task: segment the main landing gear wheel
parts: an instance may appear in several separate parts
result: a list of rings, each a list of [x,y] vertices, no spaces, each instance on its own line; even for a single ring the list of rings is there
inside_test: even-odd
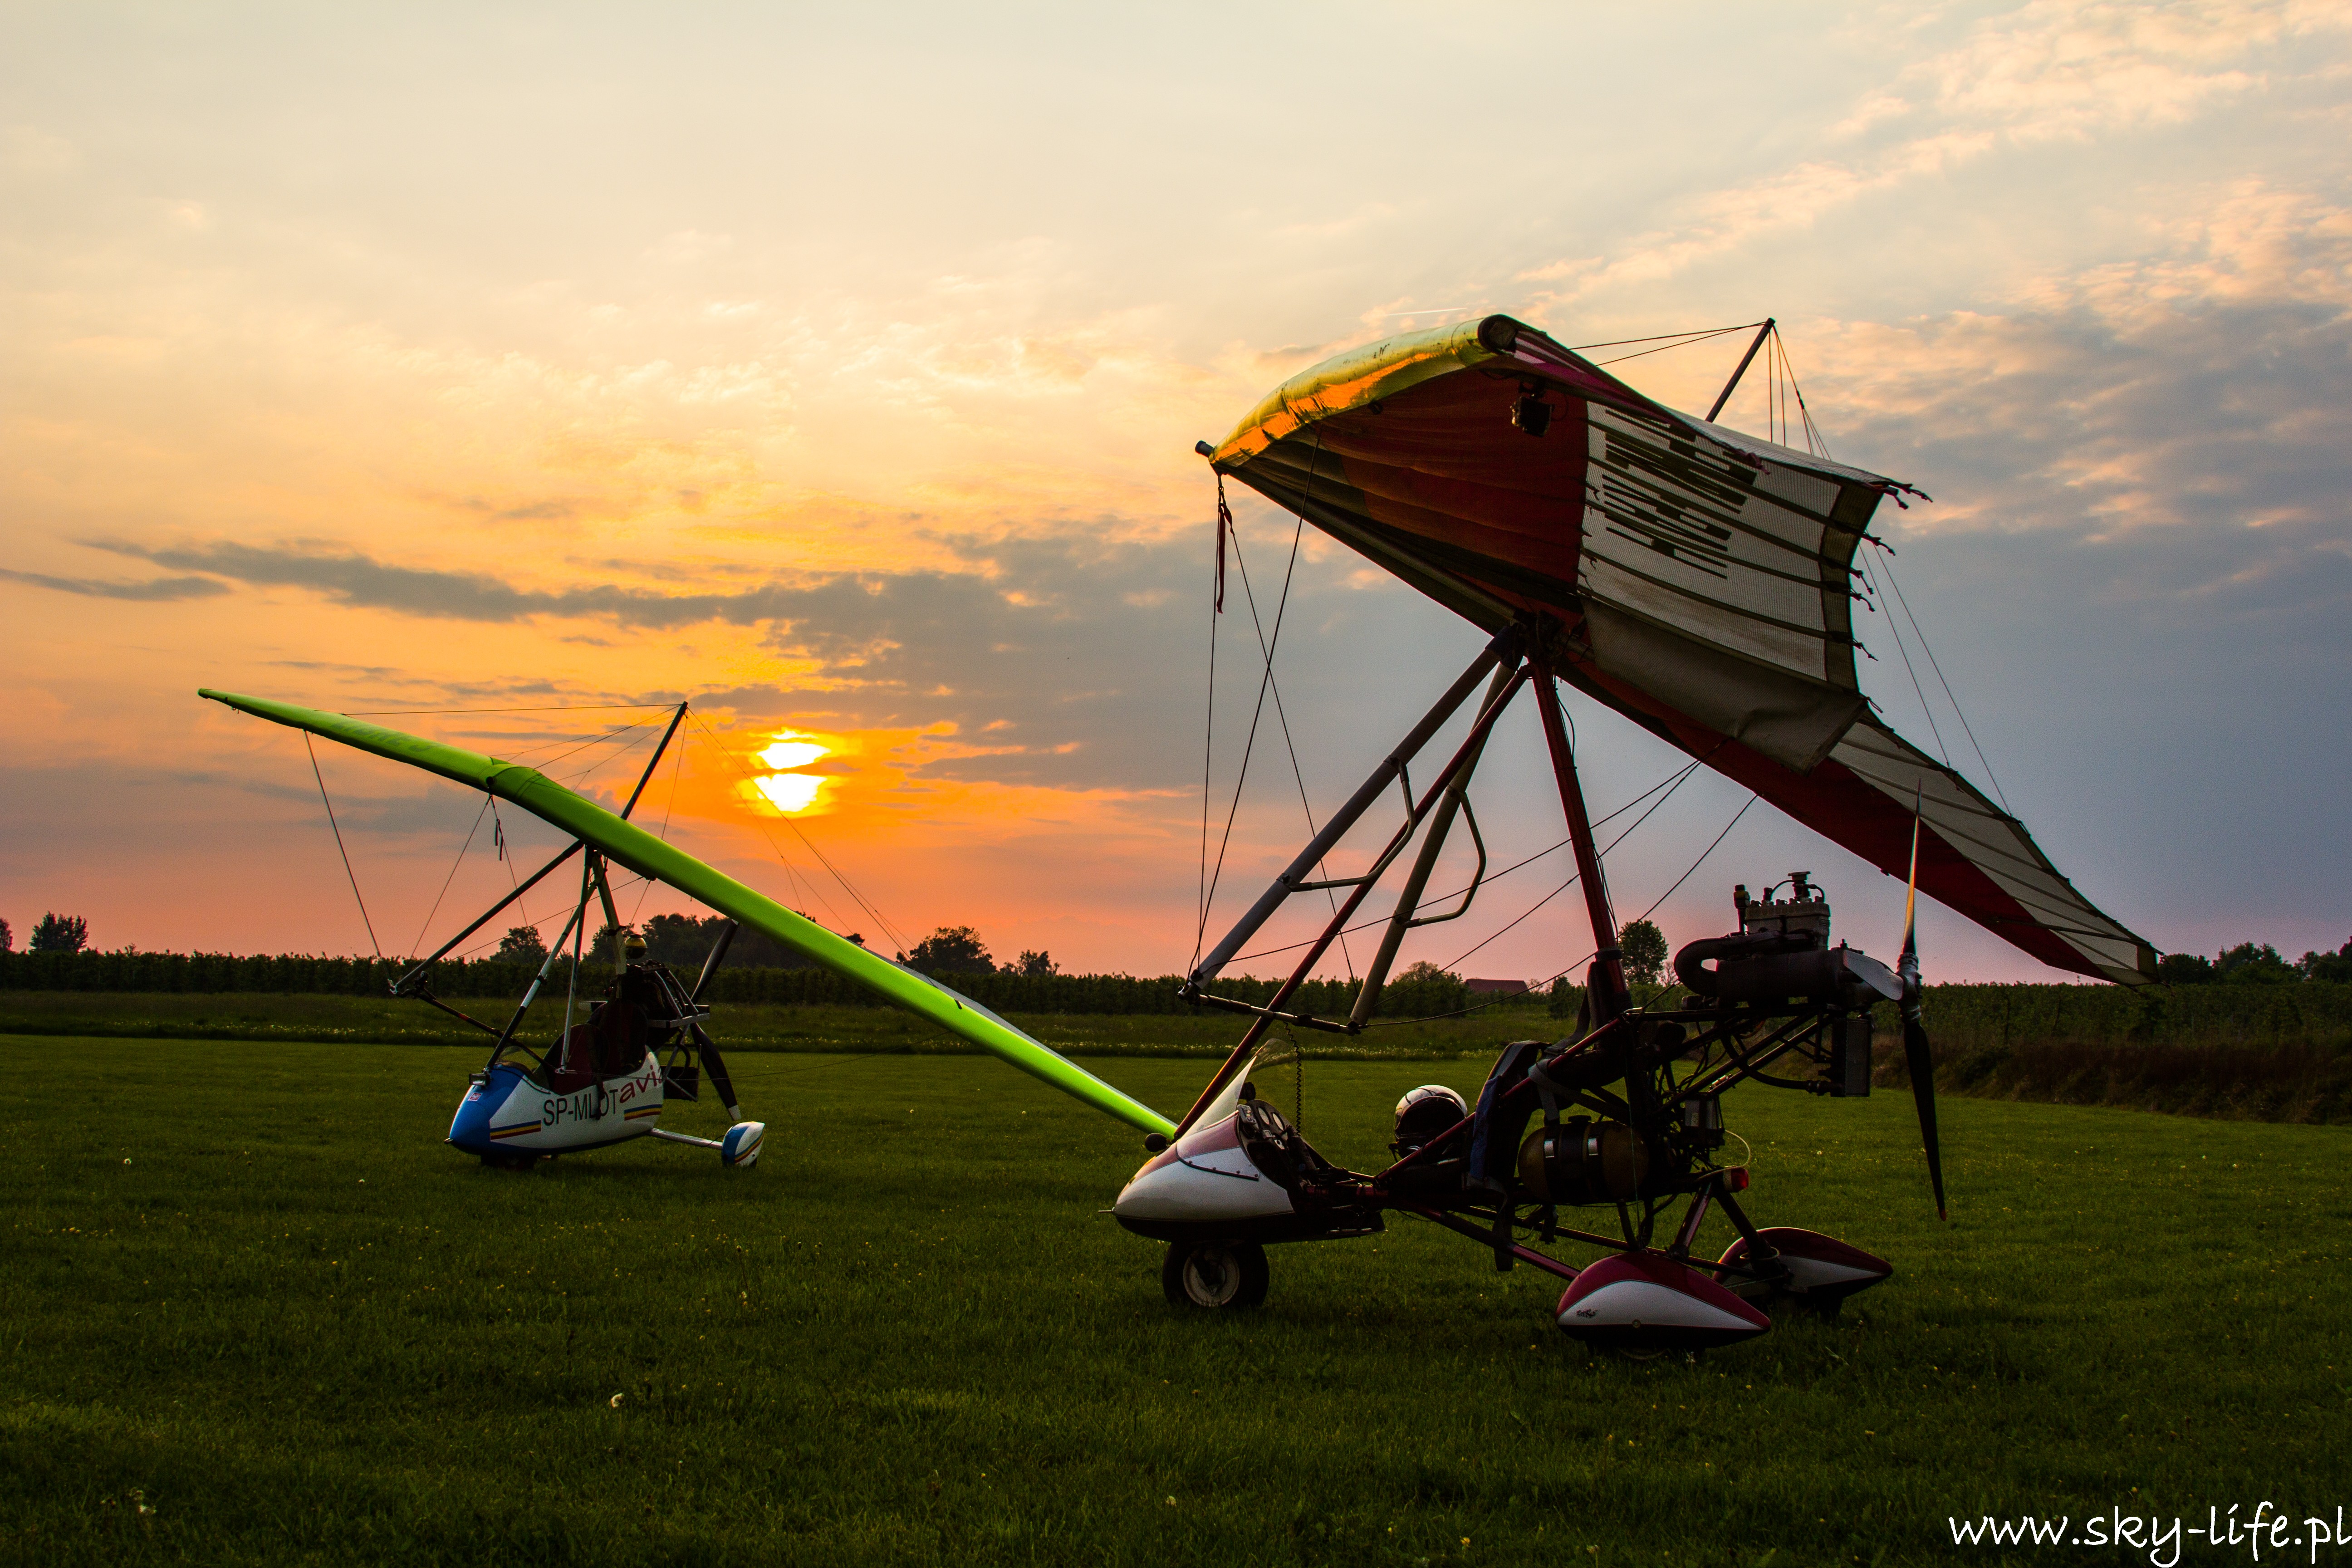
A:
[[[1171,1304],[1209,1310],[1239,1310],[1257,1307],[1265,1300],[1270,1273],[1263,1247],[1255,1243],[1178,1243],[1169,1245],[1162,1268],[1163,1291]]]

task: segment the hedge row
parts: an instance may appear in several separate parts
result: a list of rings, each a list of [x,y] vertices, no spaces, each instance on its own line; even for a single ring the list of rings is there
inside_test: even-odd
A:
[[[216,994],[243,992],[381,996],[407,964],[365,958],[165,953],[126,951],[110,952],[0,952],[0,990]],[[1181,976],[989,974],[948,975],[946,983],[992,1010],[1035,1014],[1150,1015],[1187,1010],[1178,997]],[[707,998],[715,1003],[823,1005],[880,1005],[873,993],[826,970],[731,967],[717,974]],[[435,965],[429,977],[434,991],[445,997],[519,997],[534,971],[528,966],[496,962],[447,960]],[[1459,1012],[1470,999],[1458,982],[1436,981],[1393,984],[1383,994],[1382,1014],[1393,1018]],[[1353,1002],[1352,982],[1309,982],[1286,1005],[1287,1010],[1344,1016]],[[1216,986],[1219,994],[1263,1005],[1277,988],[1276,981],[1228,976]],[[583,965],[583,979],[602,971]]]
[[[2135,989],[2096,984],[1951,984],[1928,987],[1924,1018],[1940,1050],[2000,1048],[2028,1040],[2072,1039],[2095,1044],[2223,1044],[2272,1047],[2300,1042],[2333,1045],[2352,1042],[2352,985],[2308,980],[2298,984],[2230,984]],[[158,953],[129,952],[0,954],[0,990],[383,995],[404,964],[364,958]],[[992,1010],[1027,1014],[1150,1015],[1183,1012],[1178,976],[992,974],[950,975],[947,983]],[[866,989],[822,969],[722,969],[709,993],[712,1002],[821,1005],[880,1005]],[[450,961],[433,967],[434,990],[447,997],[518,997],[533,971],[517,963]],[[1425,1017],[1460,1011],[1471,1000],[1458,983],[1439,981],[1391,985],[1382,997],[1382,1017]],[[1353,1002],[1353,983],[1318,980],[1304,986],[1286,1006],[1327,1016],[1344,1016]],[[1276,989],[1275,981],[1226,976],[1216,986],[1221,994],[1263,1005]]]
[[[2275,1047],[2305,1042],[2331,1047],[2352,1042],[2352,984],[2306,980],[2292,984],[2222,984],[2137,988],[2090,984],[1955,984],[1929,986],[1923,998],[1923,1020],[1938,1051],[1999,1049],[2028,1041],[2070,1040],[2095,1045],[2180,1044]]]

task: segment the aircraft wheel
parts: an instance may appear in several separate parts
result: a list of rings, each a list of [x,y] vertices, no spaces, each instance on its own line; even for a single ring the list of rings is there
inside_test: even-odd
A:
[[[1207,1310],[1239,1310],[1257,1307],[1263,1302],[1268,1288],[1269,1271],[1263,1247],[1250,1243],[1207,1242],[1170,1244],[1162,1268],[1163,1293],[1172,1305]]]
[[[480,1155],[482,1165],[493,1169],[513,1171],[528,1171],[533,1167],[540,1156],[530,1153],[517,1152],[499,1151]]]

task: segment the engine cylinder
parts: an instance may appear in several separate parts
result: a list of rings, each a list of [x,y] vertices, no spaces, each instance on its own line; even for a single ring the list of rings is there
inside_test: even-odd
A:
[[[1518,1171],[1522,1184],[1539,1201],[1561,1205],[1627,1202],[1638,1194],[1648,1173],[1648,1152],[1633,1128],[1620,1121],[1570,1117],[1554,1128],[1538,1127],[1528,1134],[1519,1150]]]

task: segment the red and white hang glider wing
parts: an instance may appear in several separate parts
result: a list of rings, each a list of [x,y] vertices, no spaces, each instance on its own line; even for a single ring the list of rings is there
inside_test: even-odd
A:
[[[2154,950],[2085,900],[2035,847],[2021,823],[1877,721],[1857,684],[1853,613],[1856,552],[1880,500],[1907,486],[1709,424],[1659,405],[1534,329],[1497,316],[1384,341],[1318,365],[1281,386],[1210,454],[1215,469],[1254,488],[1487,631],[1538,615],[1566,628],[1554,655],[1561,677],[1894,877],[1906,875],[1915,799],[1923,817],[1920,889],[2053,966],[2132,984],[2153,978]]]

